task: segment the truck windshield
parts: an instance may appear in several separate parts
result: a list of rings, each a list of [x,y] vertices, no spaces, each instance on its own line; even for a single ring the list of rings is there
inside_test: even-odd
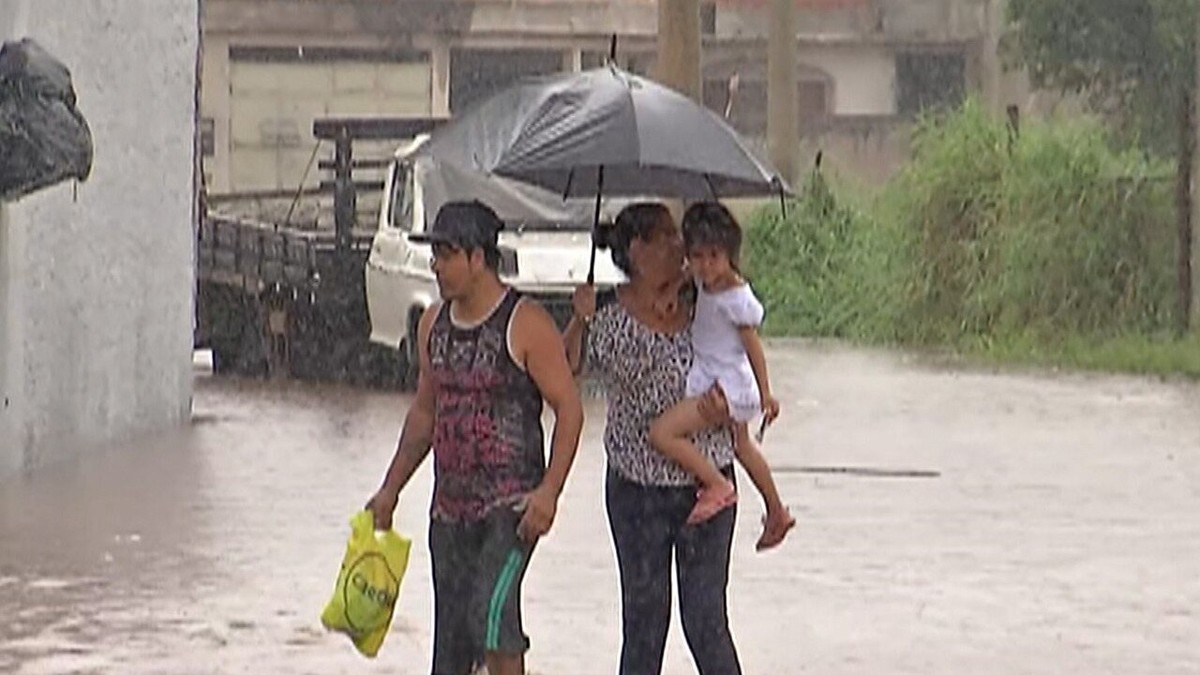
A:
[[[412,223],[413,204],[412,175],[411,164],[404,162],[398,162],[393,177],[390,199],[391,216],[389,220],[391,226],[399,229],[410,230]]]

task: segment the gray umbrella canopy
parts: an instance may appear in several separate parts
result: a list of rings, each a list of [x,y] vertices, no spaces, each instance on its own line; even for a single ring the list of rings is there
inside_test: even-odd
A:
[[[543,187],[566,197],[604,196],[660,196],[694,200],[779,194],[783,186],[775,172],[754,156],[736,132],[713,112],[668,88],[610,65],[596,69],[525,80],[493,96],[435,132],[423,150],[438,159],[481,172],[496,174]]]

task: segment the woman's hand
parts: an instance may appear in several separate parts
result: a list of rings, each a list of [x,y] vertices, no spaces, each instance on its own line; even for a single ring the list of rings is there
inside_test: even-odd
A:
[[[575,288],[572,298],[572,306],[574,315],[585,322],[590,321],[595,314],[596,310],[596,292],[594,286],[590,285],[582,285]]]
[[[719,385],[714,385],[698,399],[698,408],[701,415],[710,426],[724,426],[731,421],[728,403],[722,390]]]

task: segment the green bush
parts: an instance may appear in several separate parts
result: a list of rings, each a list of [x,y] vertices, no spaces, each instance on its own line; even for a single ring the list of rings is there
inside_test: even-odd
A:
[[[749,220],[746,268],[768,307],[769,332],[922,345],[942,345],[1009,352],[1018,344],[1045,348],[1118,339],[1128,335],[1159,335],[1171,329],[1174,309],[1174,219],[1169,166],[1135,152],[1116,150],[1102,128],[1088,121],[1027,125],[1018,139],[972,101],[950,116],[922,121],[914,134],[913,159],[864,210],[840,202],[820,175],[812,175],[782,218],[778,206],[763,208]]]
[[[812,174],[797,199],[789,200],[784,217],[777,205],[760,209],[750,220],[745,248],[747,273],[768,309],[765,327],[771,334],[796,334],[871,340],[890,330],[894,320],[886,294],[895,292],[890,283],[897,273],[886,249],[880,247],[886,235],[877,231],[872,220],[862,212],[839,204],[821,174]]]
[[[1164,329],[1170,326],[1173,259],[1173,222],[1170,183],[1156,178],[1170,175],[1165,167],[1132,152],[1113,150],[1103,129],[1088,121],[1030,126],[1018,139],[1010,140],[1005,126],[989,118],[975,103],[968,103],[959,113],[943,121],[926,123],[917,131],[913,162],[889,187],[876,216],[894,220],[917,237],[913,315],[920,324],[907,326],[904,334],[917,341],[951,342],[971,337],[992,341],[1030,332],[1043,341],[1072,335],[1103,336]]]

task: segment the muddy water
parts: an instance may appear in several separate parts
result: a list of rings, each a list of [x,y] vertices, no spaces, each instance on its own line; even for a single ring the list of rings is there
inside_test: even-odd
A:
[[[731,584],[732,621],[746,673],[1200,673],[1200,389],[1192,385],[1108,377],[993,374],[928,367],[894,355],[808,346],[774,346],[769,357],[786,415],[765,440],[782,491],[802,523],[780,551],[760,556],[752,552],[761,510],[748,491],[741,509]],[[332,587],[350,516],[373,490],[390,456],[407,398],[332,387],[206,379],[197,382],[194,424],[184,432],[111,449],[68,465],[0,482],[0,673],[428,673],[430,594],[424,520],[431,476],[425,467],[401,499],[397,527],[417,541],[391,635],[376,661],[362,660],[339,635],[325,635],[316,619]],[[557,527],[536,554],[526,586],[526,623],[534,644],[528,660],[536,673],[615,673],[618,628],[615,568],[600,499],[602,406],[593,400],[578,463],[562,502]],[[693,672],[676,622],[668,646],[666,673]]]

